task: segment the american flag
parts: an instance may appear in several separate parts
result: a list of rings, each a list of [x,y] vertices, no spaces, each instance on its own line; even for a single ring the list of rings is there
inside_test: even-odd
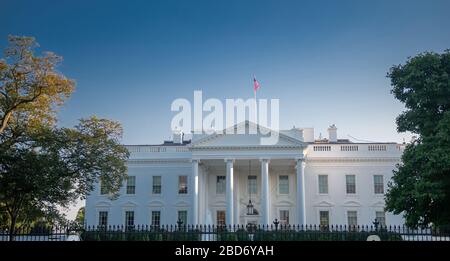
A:
[[[255,79],[257,78],[253,77],[254,89],[255,93],[260,87],[260,86],[259,82]]]

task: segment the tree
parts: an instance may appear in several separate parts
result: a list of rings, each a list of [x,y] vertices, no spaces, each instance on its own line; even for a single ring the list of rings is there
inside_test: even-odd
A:
[[[5,59],[0,59],[0,133],[4,132],[9,123],[14,120],[14,112],[20,112],[26,115],[28,121],[27,125],[36,127],[46,123],[50,125],[56,121],[56,108],[61,105],[70,95],[73,92],[75,85],[74,81],[67,78],[56,70],[56,67],[63,58],[51,52],[47,52],[42,56],[36,56],[33,51],[38,45],[33,37],[8,36],[8,41],[10,46],[4,52]]]
[[[115,197],[126,175],[127,169],[125,163],[130,153],[120,143],[123,131],[119,122],[93,117],[83,120],[74,128],[57,128],[56,123],[56,111],[70,95],[74,88],[74,82],[55,70],[61,58],[49,52],[42,56],[36,56],[33,51],[37,45],[32,37],[9,36],[10,45],[5,52],[6,59],[0,61],[0,221],[9,228],[10,240],[14,240],[15,231],[19,225],[29,225],[39,220],[48,223],[61,217],[58,208],[67,206],[79,198],[85,198],[94,188],[94,184],[101,180],[106,189]]]
[[[82,227],[84,226],[85,216],[85,207],[81,207],[78,211],[76,216],[75,221],[78,225]]]
[[[408,131],[420,135],[417,139],[407,146],[402,156],[402,162],[395,171],[386,196],[386,209],[396,214],[403,213],[407,225],[414,227],[419,226],[423,227],[432,224],[439,226],[450,224],[450,174],[450,51],[446,50],[443,54],[429,52],[423,53],[413,58],[409,58],[405,65],[393,66],[388,74],[391,81],[393,96],[405,104],[406,110],[396,118],[398,132]]]
[[[101,179],[108,191],[115,192],[115,197],[126,175],[126,167],[124,163],[130,154],[119,142],[122,132],[120,125],[116,122],[93,117],[87,120],[82,120],[74,129],[66,128],[43,129],[38,133],[33,133],[25,142],[17,143],[12,147],[0,151],[1,164],[0,171],[0,199],[9,216],[9,226],[10,236],[13,238],[18,218],[25,219],[30,211],[37,209],[48,212],[54,210],[59,206],[66,206],[80,197],[85,198],[94,188],[94,184]]]

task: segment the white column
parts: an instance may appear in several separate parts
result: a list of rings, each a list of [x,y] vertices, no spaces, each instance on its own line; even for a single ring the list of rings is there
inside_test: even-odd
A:
[[[199,172],[198,168],[199,160],[192,160],[193,181],[194,192],[193,195],[193,224],[196,225],[199,223]]]
[[[239,174],[238,172],[234,180],[234,211],[233,209],[234,217],[234,224],[239,224]]]
[[[300,158],[296,159],[296,175],[297,185],[296,183],[297,191],[296,199],[297,205],[297,221],[299,225],[305,224],[306,220],[305,205],[305,185],[304,164],[304,158]]]
[[[269,189],[269,160],[267,159],[261,159],[261,185],[262,183],[261,192],[261,224],[263,225],[270,224],[269,208],[270,204]]]
[[[234,160],[230,159],[225,159],[226,165],[226,224],[229,225],[233,225],[234,223],[234,217],[233,213],[234,207],[233,197],[234,193],[234,175],[233,166]]]

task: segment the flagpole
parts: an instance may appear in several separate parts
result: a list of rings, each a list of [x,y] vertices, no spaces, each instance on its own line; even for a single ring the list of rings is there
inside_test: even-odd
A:
[[[254,90],[255,107],[255,124],[258,124],[258,114],[257,99],[256,92],[258,91]]]

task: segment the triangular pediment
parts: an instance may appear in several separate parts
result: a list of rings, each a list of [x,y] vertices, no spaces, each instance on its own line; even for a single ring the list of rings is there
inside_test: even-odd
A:
[[[257,147],[262,146],[285,147],[298,147],[300,148],[306,145],[301,141],[286,135],[251,122],[245,121],[219,132],[208,135],[196,140],[191,143],[190,147],[194,148],[211,147]],[[270,137],[278,137],[275,142],[271,142]]]

